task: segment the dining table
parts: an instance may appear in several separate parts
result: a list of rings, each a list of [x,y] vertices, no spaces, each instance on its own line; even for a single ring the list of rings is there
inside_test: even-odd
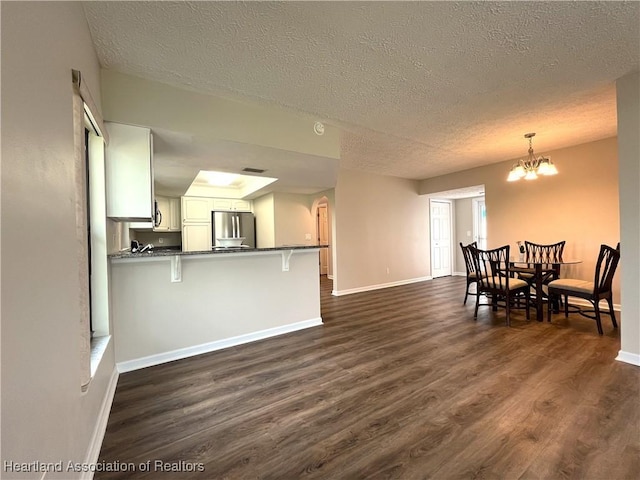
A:
[[[531,259],[511,257],[509,260],[511,273],[532,273],[535,292],[535,299],[536,317],[538,321],[542,321],[544,306],[543,289],[544,279],[547,274],[554,272],[559,276],[560,266],[565,265],[580,264],[582,260],[569,258],[565,259],[561,257],[550,259]]]

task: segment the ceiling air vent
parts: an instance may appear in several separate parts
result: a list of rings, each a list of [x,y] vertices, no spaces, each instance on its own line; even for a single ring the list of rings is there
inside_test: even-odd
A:
[[[263,173],[267,170],[255,168],[250,167],[246,167],[242,169],[243,172],[254,173]]]

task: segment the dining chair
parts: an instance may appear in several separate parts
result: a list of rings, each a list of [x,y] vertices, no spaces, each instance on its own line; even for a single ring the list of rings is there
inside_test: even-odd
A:
[[[612,292],[612,282],[620,257],[620,244],[615,248],[605,245],[601,245],[596,265],[594,278],[593,282],[577,279],[564,278],[551,281],[548,285],[548,296],[564,296],[564,313],[567,318],[569,312],[568,297],[576,297],[588,300],[593,306],[594,316],[590,315],[590,311],[578,309],[577,313],[596,320],[598,334],[603,335],[599,303],[603,299],[607,301],[609,309],[609,313],[614,328],[618,328],[613,307]],[[551,322],[551,302],[548,303],[547,321]]]
[[[551,263],[562,259],[563,252],[566,241],[562,241],[554,244],[539,244],[525,240],[524,245],[525,252],[524,257],[524,262],[547,262]],[[514,270],[518,277],[526,281],[533,288],[537,281],[535,268],[525,267],[516,267]],[[558,279],[560,276],[560,264],[554,264],[551,269],[547,269],[542,272],[542,285],[545,286],[551,281]],[[557,312],[559,308],[559,302],[555,300],[554,311]],[[543,292],[542,297],[543,301],[547,299],[547,295]]]
[[[509,245],[490,250],[480,250],[470,246],[477,277],[477,292],[474,319],[477,319],[478,307],[483,306],[502,307],[506,309],[506,325],[510,327],[510,314],[513,302],[519,295],[523,295],[525,299],[526,319],[530,319],[530,291],[529,284],[524,280],[512,277],[510,271]],[[481,304],[480,299],[481,293],[492,299],[491,303]]]
[[[524,262],[552,262],[562,259],[563,252],[566,241],[562,241],[557,243],[544,245],[545,244],[538,244],[525,240],[524,244],[525,248]],[[519,268],[516,270],[519,277],[531,284],[535,283],[535,270],[531,268]],[[553,269],[544,273],[543,282],[545,285],[550,281],[558,279],[560,275],[560,265],[554,265]]]
[[[469,292],[469,288],[472,284],[477,283],[477,276],[475,271],[475,267],[471,250],[471,247],[477,248],[477,243],[475,241],[466,246],[460,242],[460,247],[461,247],[465,263],[466,275],[466,288],[464,300],[462,305],[466,305],[468,295],[478,295],[475,293]]]

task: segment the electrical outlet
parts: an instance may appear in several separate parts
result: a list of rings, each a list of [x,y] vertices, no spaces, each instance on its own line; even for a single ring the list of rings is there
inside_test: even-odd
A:
[[[306,233],[305,236],[305,240],[311,240],[312,238],[312,234],[310,233]]]
[[[390,274],[390,269],[388,266],[386,269],[386,274]]]
[[[158,242],[159,244],[163,244],[164,242],[164,238],[160,237],[158,240]]]

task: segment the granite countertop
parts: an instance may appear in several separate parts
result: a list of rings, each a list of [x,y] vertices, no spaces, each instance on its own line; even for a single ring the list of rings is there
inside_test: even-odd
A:
[[[239,253],[262,252],[275,251],[298,250],[324,248],[328,248],[329,245],[283,245],[283,246],[267,248],[233,248],[217,247],[213,250],[182,252],[179,248],[163,247],[154,248],[153,250],[142,253],[132,253],[128,250],[107,255],[111,259],[137,259],[151,257],[173,256],[177,255],[186,256],[215,254],[232,254]]]

